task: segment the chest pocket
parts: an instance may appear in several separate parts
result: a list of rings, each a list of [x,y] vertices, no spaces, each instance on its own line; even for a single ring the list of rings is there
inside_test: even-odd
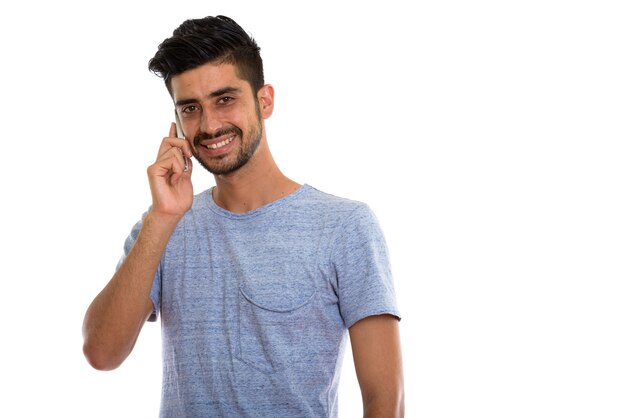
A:
[[[240,284],[238,299],[239,304],[238,327],[238,349],[239,359],[245,363],[267,374],[271,374],[289,367],[293,363],[298,361],[299,349],[305,341],[304,336],[309,333],[313,315],[312,311],[314,303],[316,292],[312,285],[274,280],[270,279],[252,283],[245,283]]]

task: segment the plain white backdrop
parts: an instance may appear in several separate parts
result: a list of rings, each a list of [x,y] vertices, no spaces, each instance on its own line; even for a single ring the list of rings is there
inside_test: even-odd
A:
[[[269,143],[279,165],[288,176],[328,192],[367,202],[377,214],[389,244],[402,318],[401,327],[405,368],[407,417],[624,417],[626,385],[626,195],[626,59],[626,15],[620,1],[427,1],[415,2],[388,1],[232,2],[193,1],[23,2],[0,5],[2,158],[1,267],[0,417],[154,417],[158,414],[161,372],[159,324],[146,324],[132,355],[118,370],[104,373],[91,370],[82,356],[81,324],[86,307],[111,276],[129,230],[151,202],[145,171],[172,122],[172,105],[161,80],[146,70],[158,44],[184,19],[223,14],[233,17],[260,43],[268,81],[276,88],[276,109],[267,126]],[[340,417],[360,416],[360,397],[349,352],[345,359],[340,390]],[[213,179],[198,166],[193,175],[196,193],[213,184]]]

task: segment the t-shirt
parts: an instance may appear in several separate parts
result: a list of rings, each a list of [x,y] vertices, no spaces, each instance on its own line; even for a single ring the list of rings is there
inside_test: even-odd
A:
[[[151,293],[154,309],[151,322],[161,315],[163,371],[161,417],[337,417],[337,392],[342,361],[350,325],[370,315],[390,314],[399,318],[386,245],[377,220],[366,204],[326,194],[306,184],[288,196],[246,213],[233,213],[215,205],[210,189],[195,196],[191,209],[184,215],[171,237],[156,273]],[[141,227],[139,221],[125,244],[125,254],[132,247]]]

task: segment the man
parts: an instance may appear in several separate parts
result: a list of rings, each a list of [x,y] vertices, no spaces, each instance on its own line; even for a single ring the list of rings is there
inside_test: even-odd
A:
[[[403,415],[403,377],[397,311],[385,243],[375,217],[365,204],[325,194],[310,186],[298,184],[281,173],[270,153],[263,121],[273,113],[274,87],[265,83],[258,45],[231,19],[221,16],[185,21],[159,48],[149,68],[163,78],[171,95],[184,138],[178,138],[174,122],[160,146],[156,162],[147,169],[153,204],[126,240],[124,256],[114,276],[88,308],[83,327],[85,355],[92,366],[103,371],[117,368],[129,355],[145,321],[161,315],[163,342],[163,385],[161,417],[237,416],[256,417],[337,417],[337,386],[348,332],[366,417],[394,417]],[[215,176],[216,186],[195,196],[191,185],[192,156]]]

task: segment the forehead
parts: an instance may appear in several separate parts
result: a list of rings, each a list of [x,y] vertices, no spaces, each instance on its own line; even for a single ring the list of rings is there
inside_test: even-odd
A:
[[[209,63],[184,72],[171,78],[171,83],[172,95],[175,102],[186,99],[206,97],[215,91],[229,87],[234,87],[239,89],[244,92],[251,91],[249,83],[238,77],[235,65],[226,63],[218,64]]]

